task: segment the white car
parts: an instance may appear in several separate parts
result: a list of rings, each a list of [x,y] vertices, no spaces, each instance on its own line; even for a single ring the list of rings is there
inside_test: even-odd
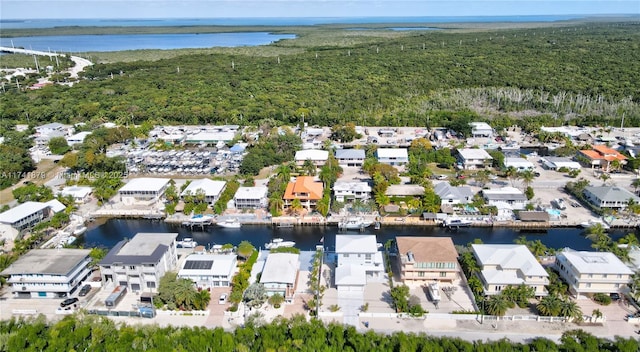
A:
[[[439,180],[445,180],[449,177],[446,175],[438,175],[437,178]]]
[[[227,294],[224,294],[220,295],[218,303],[222,305],[222,304],[226,304],[227,298]]]

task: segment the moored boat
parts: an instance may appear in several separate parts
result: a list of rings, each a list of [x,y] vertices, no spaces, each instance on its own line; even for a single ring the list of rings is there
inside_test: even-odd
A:
[[[181,240],[176,242],[177,246],[183,248],[194,248],[199,244],[191,238],[184,238]]]
[[[585,228],[591,228],[597,225],[601,225],[604,230],[609,230],[610,228],[609,224],[608,224],[602,219],[590,219],[590,220],[580,223],[580,227]]]
[[[471,226],[472,222],[469,220],[457,218],[448,218],[444,220],[443,225],[445,227],[454,228],[467,227]]]
[[[233,218],[235,219],[228,219],[217,223],[218,226],[226,228],[240,228],[241,226],[241,224],[237,218]]]
[[[373,223],[370,221],[368,221],[361,217],[350,217],[338,223],[338,225],[339,229],[344,230],[358,230],[363,229],[368,227]]]
[[[279,238],[275,238],[270,242],[265,244],[265,248],[268,249],[272,249],[284,247],[291,247],[295,246],[295,242],[293,241],[284,241],[283,239]]]

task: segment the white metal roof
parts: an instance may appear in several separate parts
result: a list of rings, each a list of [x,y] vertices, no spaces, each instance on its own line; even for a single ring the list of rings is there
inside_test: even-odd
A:
[[[216,181],[209,179],[199,179],[191,182],[189,185],[181,194],[183,196],[189,192],[193,195],[195,195],[198,189],[202,189],[206,196],[212,196],[217,197],[223,190],[226,184],[226,181]]]
[[[167,178],[135,178],[126,183],[119,191],[127,191],[131,192],[142,191],[149,191],[156,192],[160,191],[171,180]]]
[[[29,201],[21,204],[4,212],[0,214],[0,223],[9,224],[13,224],[31,215],[49,207],[47,204],[39,202],[33,202]]]
[[[458,150],[458,153],[466,160],[474,160],[478,159],[485,160],[489,160],[494,159],[483,149],[476,149],[464,148],[466,149],[462,149]]]
[[[348,191],[367,192],[371,192],[372,190],[371,186],[366,182],[358,181],[348,182],[350,181],[337,181],[333,187],[334,191]]]
[[[364,266],[352,264],[350,265],[342,265],[338,266],[335,270],[335,282],[336,286],[364,286],[366,283],[366,270]]]
[[[517,157],[513,158],[505,158],[504,163],[506,167],[512,166],[517,168],[518,167],[533,168],[534,164],[526,159]]]
[[[267,257],[260,280],[261,283],[281,283],[294,284],[296,279],[299,266],[299,255],[291,253],[270,253]]]
[[[234,196],[234,199],[263,199],[267,197],[268,192],[268,188],[264,186],[257,186],[255,187],[239,187]]]
[[[54,199],[44,203],[47,206],[51,208],[54,213],[58,213],[65,210],[66,208],[66,206],[62,203],[56,199]]]
[[[378,251],[377,244],[376,235],[336,235],[336,253],[374,253]]]
[[[297,151],[295,154],[295,160],[299,161],[310,160],[315,160],[320,161],[327,160],[328,158],[328,151],[322,150],[311,149],[307,149],[305,150]]]
[[[225,276],[230,274],[234,269],[236,265],[236,255],[232,254],[226,255],[202,254],[190,254],[185,260],[178,274],[179,277],[186,276],[209,276],[214,275]],[[190,269],[186,267],[187,262],[207,262],[209,261],[213,262],[210,268],[202,268],[198,266],[195,268]]]
[[[62,248],[60,249],[33,249],[22,256],[2,272],[3,275],[36,274],[67,275],[80,264],[89,256],[90,249],[72,249]]]
[[[500,244],[473,244],[472,247],[481,266],[498,266],[503,271],[521,271],[526,276],[543,276],[547,278],[548,274],[525,245]],[[503,274],[503,276],[509,274]]]
[[[406,148],[381,148],[377,149],[376,154],[378,158],[408,158],[408,152]]]
[[[571,263],[578,273],[583,274],[627,274],[632,275],[633,271],[611,252],[598,252],[576,251],[565,249],[557,256],[564,256],[569,263]]]
[[[66,196],[70,195],[75,198],[83,198],[92,192],[92,191],[91,187],[85,186],[72,186],[70,187],[66,187],[62,189],[61,194],[61,195]]]

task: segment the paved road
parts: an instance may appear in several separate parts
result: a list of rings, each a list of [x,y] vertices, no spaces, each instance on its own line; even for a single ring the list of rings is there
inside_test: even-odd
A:
[[[20,54],[33,55],[54,57],[57,56],[63,56],[67,54],[55,53],[33,50],[5,47],[0,46],[0,52],[16,53]],[[94,64],[90,61],[81,57],[75,56],[70,56],[70,59],[76,64],[68,70],[71,76],[72,77],[77,78],[79,72],[83,71],[85,67],[93,65]]]

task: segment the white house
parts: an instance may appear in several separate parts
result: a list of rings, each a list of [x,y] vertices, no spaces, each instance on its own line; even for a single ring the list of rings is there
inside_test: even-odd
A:
[[[519,171],[532,170],[534,169],[534,164],[526,159],[525,158],[513,157],[509,157],[505,158],[504,163],[504,164],[506,168],[508,168],[512,167]]]
[[[490,166],[493,158],[483,149],[472,149],[467,148],[463,149],[458,149],[458,160],[462,165],[464,169],[471,169],[484,168]]]
[[[493,295],[498,294],[504,289],[509,286],[518,286],[523,284],[534,288],[534,294],[538,297],[548,295],[545,286],[549,284],[548,274],[542,266],[536,259],[526,246],[522,245],[502,244],[472,244],[472,251],[481,269],[479,276],[483,285],[485,295]]]
[[[292,303],[296,289],[296,282],[300,266],[299,255],[292,253],[270,253],[267,257],[260,279],[260,283],[264,285],[267,295],[271,296],[275,294],[279,294],[284,297],[286,302]]]
[[[40,222],[44,219],[54,214],[49,206],[45,203],[28,201],[6,211],[0,214],[0,224],[8,225],[18,230],[24,229],[34,225]]]
[[[240,209],[253,209],[266,208],[268,205],[268,188],[265,186],[257,186],[255,187],[239,187],[234,196],[234,202],[235,208]]]
[[[393,165],[403,165],[408,163],[408,152],[406,148],[379,148],[376,150],[376,154],[378,162]]]
[[[187,257],[178,273],[178,278],[183,278],[192,280],[198,288],[207,289],[217,287],[229,287],[234,273],[236,269],[237,261],[237,256],[233,254],[217,255],[219,254],[192,254]]]
[[[93,132],[85,131],[84,132],[80,132],[65,138],[69,146],[74,146],[72,145],[83,143],[85,138]]]
[[[507,207],[513,210],[520,210],[525,208],[527,200],[527,197],[519,189],[512,187],[502,187],[504,188],[483,189],[482,194],[488,205],[499,207]]]
[[[620,209],[626,208],[629,203],[629,200],[633,200],[636,204],[640,203],[640,198],[629,191],[623,188],[615,186],[587,186],[583,192],[586,199],[594,205],[601,208]]]
[[[448,182],[440,182],[434,186],[434,192],[440,197],[441,201],[441,205],[467,204],[472,202],[474,194],[470,187],[466,186],[460,186],[454,187]]]
[[[574,161],[569,158],[565,157],[545,157],[541,158],[542,166],[546,169],[552,170],[556,170],[564,168],[571,170],[580,170],[582,167],[579,162]]]
[[[356,283],[363,281],[360,277],[351,284],[342,277],[337,277],[338,269],[343,266],[361,266],[364,270],[349,268],[348,270],[344,268],[339,272],[346,273],[363,273],[365,281],[372,279],[382,279],[384,272],[384,268],[382,254],[378,249],[375,235],[336,235],[336,254],[337,258],[336,279],[336,285],[341,281],[342,287],[338,285],[338,290],[356,290],[360,285]]]
[[[570,249],[566,249],[556,255],[556,260],[554,266],[561,276],[569,285],[570,292],[574,295],[579,296],[583,294],[608,293],[618,293],[627,288],[627,284],[631,283],[634,272],[617,257],[613,253],[607,252],[598,252],[576,251]]]
[[[493,128],[488,124],[484,122],[472,122],[468,124],[470,125],[472,129],[471,133],[473,138],[474,137],[482,137],[489,138],[493,136]]]
[[[91,260],[88,249],[63,249],[34,249],[26,253],[4,270],[0,274],[9,277],[7,282],[10,286],[14,298],[54,298],[67,297],[73,294],[76,290],[89,275],[91,271],[89,267]]]
[[[321,166],[325,164],[328,159],[329,152],[324,150],[310,149],[300,150],[295,153],[295,161],[298,166],[302,166],[306,160],[310,160],[313,164],[317,166]]]
[[[339,181],[334,184],[333,188],[334,194],[336,201],[342,202],[349,201],[358,200],[365,201],[371,198],[371,193],[372,189],[367,182],[357,181],[350,182],[348,181]]]
[[[207,204],[213,205],[216,203],[223,191],[226,185],[226,181],[216,181],[209,179],[199,179],[191,182],[184,190],[181,194],[181,198],[184,200],[185,196],[190,194],[194,196],[200,192],[204,193],[205,197],[204,199]]]
[[[92,192],[91,187],[85,186],[69,186],[71,187],[66,187],[61,190],[60,193],[63,197],[71,196],[74,199],[75,203],[81,204],[86,203],[89,199]]]
[[[159,281],[166,272],[177,270],[177,263],[178,259],[176,245],[177,233],[138,233],[130,240],[122,240],[115,245],[102,260],[99,264],[103,284],[113,282],[117,286],[127,286],[130,291],[157,292]]]
[[[340,165],[345,166],[362,166],[366,157],[365,150],[361,149],[338,149],[335,153],[335,157]]]
[[[169,185],[170,179],[166,178],[135,178],[126,183],[118,192],[121,202],[128,204],[132,204],[138,201],[158,201],[166,189]]]

